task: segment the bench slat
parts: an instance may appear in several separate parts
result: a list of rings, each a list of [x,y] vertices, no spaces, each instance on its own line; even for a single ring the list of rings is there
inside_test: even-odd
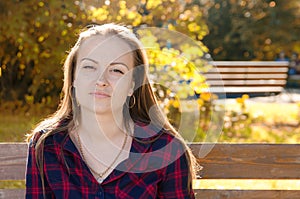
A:
[[[202,178],[213,179],[242,179],[240,178],[249,179],[300,179],[300,144],[221,144],[214,144],[211,152],[204,158],[199,158],[200,164],[204,166],[202,173]],[[27,144],[24,143],[20,144],[2,144],[0,146],[0,180],[24,180],[26,162]],[[207,144],[191,144],[191,148],[198,157],[201,146],[202,147],[200,155],[203,153],[203,150],[208,148],[213,145]],[[16,160],[11,161],[15,156]]]
[[[248,85],[255,86],[263,86],[261,85],[268,86],[266,85],[274,86],[278,85],[283,86],[286,84],[286,80],[273,80],[275,79],[267,80],[262,80],[264,79],[258,80],[250,80],[244,79],[246,80],[211,80],[205,81],[211,86],[217,85],[232,86],[250,86]]]
[[[24,180],[25,176],[25,171],[27,156],[27,144],[25,143],[1,143],[0,146],[0,180]]]
[[[204,167],[200,174],[203,179],[300,179],[300,144],[213,144],[191,144],[191,148],[196,156],[199,157],[198,162]],[[211,151],[207,155],[206,154],[207,151]]]
[[[25,190],[21,189],[0,189],[0,199],[24,199],[25,197]]]
[[[264,86],[256,87],[252,86],[251,88],[250,86],[244,87],[236,87],[238,86],[232,87],[226,87],[220,86],[222,87],[211,87],[207,89],[207,92],[214,93],[279,93],[283,91],[283,87],[279,86],[269,87]]]
[[[204,74],[207,80],[218,80],[235,79],[240,79],[238,80],[247,79],[275,79],[284,80],[289,76],[285,73],[281,73],[277,74],[272,73],[272,74],[236,74],[216,74],[212,73],[214,74]]]
[[[287,61],[214,61],[209,63],[214,66],[229,66],[231,67],[236,66],[238,67],[242,66],[247,67],[255,66],[274,67],[280,67],[284,66],[287,67],[289,66],[289,62]]]
[[[300,194],[300,191],[296,190],[208,190],[196,189],[194,190],[197,199],[205,198],[206,199],[218,199],[239,198],[248,198],[246,199],[253,198],[276,199],[294,199],[292,198],[298,199]],[[19,189],[0,189],[0,199],[24,199],[25,197],[25,190]]]
[[[300,190],[248,190],[205,190],[198,189],[194,190],[196,194],[196,198],[215,199],[226,199],[230,198],[235,199],[239,198],[248,199],[255,199],[259,198],[266,199],[299,199],[300,194]]]
[[[240,73],[247,73],[251,74],[262,73],[280,73],[278,74],[283,73],[283,74],[286,73],[288,70],[288,68],[254,68],[224,68],[216,67],[218,68],[213,68],[208,71],[207,73],[227,73],[228,74],[233,73],[231,74]]]
[[[211,88],[207,88],[207,92],[211,92],[217,94],[222,94],[226,93],[226,97],[237,97],[237,95],[247,94],[251,96],[260,96],[273,95],[281,93],[285,87],[287,83],[289,62],[251,61],[217,61],[215,62],[210,62],[212,67],[202,74],[206,78],[206,82]]]

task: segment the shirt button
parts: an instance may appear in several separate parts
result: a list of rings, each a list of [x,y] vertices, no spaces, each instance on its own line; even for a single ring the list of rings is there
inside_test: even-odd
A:
[[[96,194],[96,197],[102,199],[104,199],[104,192],[102,187],[100,186]]]
[[[96,198],[104,199],[104,195],[102,190],[99,190],[96,195],[98,197]]]

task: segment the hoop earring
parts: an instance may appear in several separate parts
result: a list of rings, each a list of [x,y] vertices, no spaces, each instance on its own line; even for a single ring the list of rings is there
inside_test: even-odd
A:
[[[126,101],[126,104],[129,109],[133,108],[136,102],[135,96],[133,95],[129,98],[128,103]],[[130,104],[130,101],[131,97],[133,98],[133,102],[131,106]]]

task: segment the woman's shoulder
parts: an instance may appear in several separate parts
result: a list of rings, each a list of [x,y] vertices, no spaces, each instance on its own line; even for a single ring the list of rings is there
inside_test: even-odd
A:
[[[45,144],[42,145],[47,146],[57,144],[59,144],[63,142],[68,134],[68,127],[67,127],[70,120],[62,118],[60,119],[53,118],[49,118],[40,123],[33,131],[32,135],[29,141],[29,146],[34,146],[38,143],[44,142],[43,143]]]
[[[156,141],[153,144],[154,149],[166,148],[166,151],[174,153],[180,153],[182,154],[185,150],[185,141],[178,135],[176,134],[178,133],[171,130],[163,128],[161,131],[160,135]]]
[[[143,124],[138,126],[139,127],[135,129],[135,138],[146,142],[150,142],[151,144],[151,150],[149,151],[160,151],[164,153],[177,154],[183,154],[186,150],[186,146],[185,142],[179,134],[175,131],[171,129],[168,129],[163,126],[159,127],[156,125],[147,125]],[[141,135],[146,137],[140,137]]]
[[[61,145],[64,141],[66,137],[67,134],[67,130],[62,130],[60,131],[47,129],[44,129],[36,131],[32,137],[29,142],[29,146],[34,146],[38,143],[40,142],[44,142],[44,146],[46,147],[48,146]]]

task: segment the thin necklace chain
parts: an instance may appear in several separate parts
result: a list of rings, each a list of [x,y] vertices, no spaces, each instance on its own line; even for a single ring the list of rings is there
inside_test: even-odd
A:
[[[79,145],[79,149],[81,154],[84,161],[85,162],[86,162],[90,170],[100,178],[97,178],[97,181],[99,181],[99,179],[102,181],[103,176],[110,170],[117,160],[121,154],[125,147],[125,145],[127,141],[127,138],[128,136],[126,132],[125,136],[124,141],[121,149],[114,160],[113,161],[107,168],[106,170],[101,173],[97,172],[92,168],[89,166],[86,160],[81,141],[78,131],[74,131],[76,132],[77,140],[77,141]]]

